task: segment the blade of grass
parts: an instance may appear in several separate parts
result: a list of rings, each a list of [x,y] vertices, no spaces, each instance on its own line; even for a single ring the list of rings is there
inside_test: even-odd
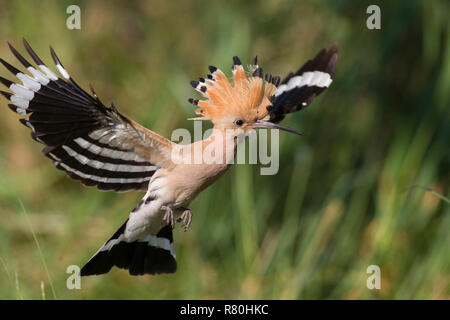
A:
[[[11,285],[11,286],[16,288],[17,295],[19,299],[23,300],[23,297],[19,290],[18,286],[15,286],[12,279],[11,275],[8,268],[7,267],[6,263],[2,257],[0,255],[0,262],[5,270],[6,274]]]
[[[20,292],[19,282],[18,277],[18,273],[19,272],[15,271],[15,287],[17,292]],[[21,299],[23,300],[23,298],[21,295]]]
[[[32,234],[34,240],[36,244],[40,257],[42,263],[46,273],[51,289],[53,297],[56,301],[56,294],[52,281],[50,274],[39,243],[36,235],[33,228],[31,221],[28,216],[25,208],[21,200],[18,197],[18,201],[20,205],[25,218]]]
[[[41,286],[40,286],[41,288],[41,292],[42,300],[46,300],[45,289],[44,282],[45,281],[41,280]]]
[[[441,194],[429,187],[419,186],[420,185],[415,185],[411,187],[410,190],[414,188],[419,188],[431,193],[435,195],[441,199],[442,200],[449,204],[450,204],[450,199]]]

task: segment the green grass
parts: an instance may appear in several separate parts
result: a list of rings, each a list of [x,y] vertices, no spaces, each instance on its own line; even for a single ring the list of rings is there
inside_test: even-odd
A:
[[[122,270],[114,269],[105,276],[82,278],[82,290],[67,290],[68,265],[82,266],[101,245],[123,222],[143,194],[138,193],[114,194],[83,187],[54,168],[41,153],[41,145],[29,139],[29,130],[18,123],[16,115],[9,111],[6,100],[1,97],[0,141],[0,299],[163,299],[167,298],[272,299],[449,299],[450,295],[448,244],[450,240],[449,173],[450,24],[445,14],[450,8],[446,1],[435,1],[431,7],[418,1],[380,3],[383,29],[371,32],[365,26],[367,2],[283,1],[230,1],[226,3],[206,1],[195,2],[137,1],[132,2],[80,1],[82,29],[72,31],[65,29],[66,9],[71,1],[8,1],[0,9],[0,35],[23,52],[20,39],[24,35],[44,61],[53,66],[48,49],[50,43],[75,80],[86,89],[92,84],[104,103],[113,101],[120,111],[147,127],[168,137],[174,128],[185,127],[193,131],[193,107],[186,102],[189,97],[198,97],[188,82],[206,74],[208,65],[216,65],[229,74],[233,55],[238,55],[245,65],[256,55],[265,71],[283,76],[324,48],[337,41],[340,49],[337,76],[331,87],[305,110],[288,117],[283,124],[308,133],[306,138],[280,133],[280,170],[276,176],[261,176],[256,165],[237,165],[190,204],[194,214],[191,229],[185,233],[178,227],[174,236],[179,268],[176,274],[151,277],[132,277]],[[366,289],[367,267],[373,263],[381,267],[381,290]],[[19,66],[3,41],[0,45],[0,57]],[[0,77],[13,78],[3,68]]]
[[[32,224],[30,220],[26,210],[21,200],[19,199],[18,199],[24,218],[26,221],[27,225],[28,225],[34,241],[36,245],[37,250],[48,280],[52,293],[54,299],[56,299],[56,294],[52,281],[47,265],[38,240]],[[42,296],[45,300],[44,282],[42,281],[41,281],[41,286]]]
[[[432,189],[432,188],[420,186],[414,186],[410,189],[417,188],[422,189],[431,193],[432,194],[433,194],[439,198],[444,201],[448,204],[450,204],[450,199],[439,193]]]

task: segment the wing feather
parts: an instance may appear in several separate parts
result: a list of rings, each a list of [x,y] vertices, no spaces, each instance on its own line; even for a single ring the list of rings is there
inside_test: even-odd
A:
[[[334,44],[328,50],[323,49],[318,53],[314,59],[308,61],[295,73],[290,73],[284,78],[271,98],[272,105],[269,111],[270,121],[276,123],[280,122],[287,114],[301,110],[308,106],[313,100],[317,96],[325,90],[331,83],[334,78],[336,70],[338,46]]]
[[[147,190],[149,181],[157,170],[171,165],[170,157],[173,142],[145,128],[122,115],[114,106],[105,107],[92,89],[93,95],[87,94],[70,76],[52,48],[50,48],[51,55],[61,78],[48,68],[31,48],[24,38],[23,41],[25,48],[37,67],[28,62],[12,45],[8,43],[13,54],[27,70],[28,74],[17,69],[0,58],[0,62],[23,83],[19,84],[0,77],[0,81],[13,92],[0,92],[12,103],[7,106],[17,113],[28,117],[19,120],[31,130],[31,137],[45,146],[43,153],[50,158],[58,169],[65,171],[68,176],[79,181],[88,186],[96,186],[102,190],[112,190],[120,192],[132,190]]]

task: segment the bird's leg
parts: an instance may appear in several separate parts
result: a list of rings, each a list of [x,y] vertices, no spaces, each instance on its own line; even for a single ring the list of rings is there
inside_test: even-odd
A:
[[[181,216],[177,220],[177,222],[179,222],[183,221],[184,227],[184,231],[187,231],[189,227],[192,220],[192,212],[190,209],[186,208],[180,208],[184,210]]]
[[[173,210],[170,207],[166,206],[161,206],[161,210],[165,210],[165,214],[164,215],[163,220],[165,220],[169,226],[173,229],[175,225],[174,216]]]

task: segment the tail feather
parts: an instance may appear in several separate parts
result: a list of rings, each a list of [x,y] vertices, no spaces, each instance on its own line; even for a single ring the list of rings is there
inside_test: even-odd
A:
[[[124,235],[128,219],[100,249],[86,264],[81,270],[82,276],[103,274],[109,272],[113,266],[124,269],[128,269],[131,275],[173,273],[177,270],[177,265],[173,248],[173,241],[172,230],[169,226],[165,226],[155,235],[149,234],[137,240],[130,242],[127,241]]]

